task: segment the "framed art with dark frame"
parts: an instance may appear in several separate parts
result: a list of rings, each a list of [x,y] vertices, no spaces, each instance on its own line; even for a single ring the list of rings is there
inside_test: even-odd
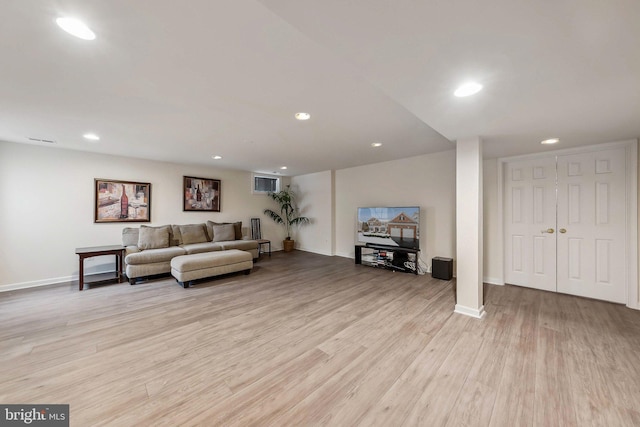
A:
[[[150,222],[151,200],[151,184],[138,182],[103,179],[95,179],[94,220],[95,223],[128,222]]]
[[[221,180],[195,177],[183,176],[183,211],[199,211],[220,212]]]

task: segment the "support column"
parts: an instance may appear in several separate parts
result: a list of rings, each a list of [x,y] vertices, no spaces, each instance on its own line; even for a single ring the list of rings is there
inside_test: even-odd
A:
[[[455,312],[477,318],[481,318],[485,315],[483,295],[483,221],[482,142],[479,137],[460,139],[456,143],[456,237],[457,259],[456,299]]]

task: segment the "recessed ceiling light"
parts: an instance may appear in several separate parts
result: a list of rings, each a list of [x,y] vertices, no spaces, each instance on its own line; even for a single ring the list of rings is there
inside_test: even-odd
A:
[[[378,147],[382,146],[382,143],[378,142],[374,142],[370,145],[373,147]]]
[[[546,144],[544,145],[550,144],[554,144],[559,142],[559,138],[552,138],[548,139],[541,141],[541,144]]]
[[[282,170],[286,170],[287,168],[287,166],[283,166],[279,168]]]
[[[94,40],[96,37],[94,32],[81,21],[77,19],[69,17],[62,17],[55,19],[58,26],[68,33],[76,37],[86,40]]]
[[[95,141],[99,141],[100,139],[101,138],[97,135],[93,133],[87,133],[83,135],[84,138],[88,140]]]
[[[215,160],[219,160],[222,159],[222,156],[218,155],[214,155],[211,157]]]
[[[475,82],[469,82],[460,86],[453,94],[457,97],[464,97],[472,95],[482,90],[483,86]]]
[[[298,120],[306,120],[310,119],[310,114],[305,112],[299,112],[295,114],[295,118]]]

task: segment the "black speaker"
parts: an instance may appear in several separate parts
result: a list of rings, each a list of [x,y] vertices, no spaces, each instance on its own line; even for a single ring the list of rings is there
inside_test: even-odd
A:
[[[432,260],[432,277],[435,278],[445,280],[451,280],[453,273],[453,259],[449,258],[439,257],[434,257]]]

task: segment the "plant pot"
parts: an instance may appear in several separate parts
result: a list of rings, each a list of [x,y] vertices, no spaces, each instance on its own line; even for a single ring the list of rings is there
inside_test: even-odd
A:
[[[283,240],[283,248],[285,252],[291,252],[294,248],[295,241],[293,240]]]

